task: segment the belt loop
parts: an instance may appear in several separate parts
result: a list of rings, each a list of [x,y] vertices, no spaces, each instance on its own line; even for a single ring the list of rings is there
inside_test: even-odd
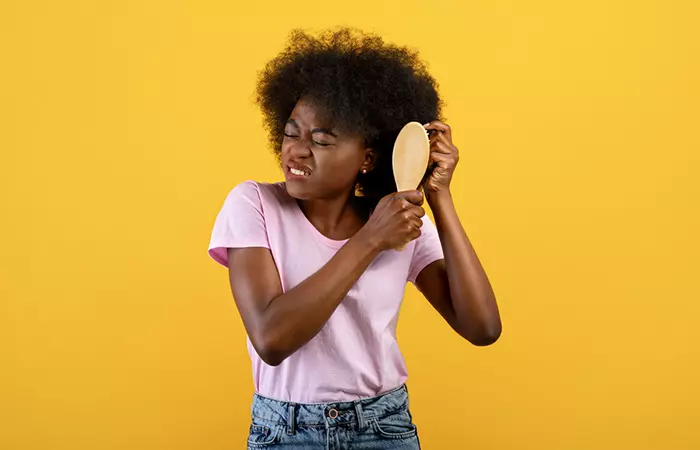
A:
[[[362,432],[365,428],[365,421],[364,414],[360,400],[354,402],[355,409],[357,417],[358,425],[358,430]]]
[[[288,435],[294,435],[296,426],[295,409],[296,404],[294,403],[289,403],[288,406],[287,429],[287,431],[286,429]]]

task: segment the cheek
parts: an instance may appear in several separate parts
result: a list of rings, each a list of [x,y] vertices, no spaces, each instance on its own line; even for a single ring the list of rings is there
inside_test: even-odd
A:
[[[355,180],[358,175],[362,162],[356,155],[348,154],[333,158],[333,161],[328,166],[331,170],[331,175],[336,177],[344,182],[350,182]]]
[[[280,149],[281,155],[283,155],[283,156],[289,153],[290,147],[290,142],[283,140],[279,147]]]

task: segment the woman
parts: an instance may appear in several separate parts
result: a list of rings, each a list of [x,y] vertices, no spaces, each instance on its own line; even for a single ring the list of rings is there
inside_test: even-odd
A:
[[[274,151],[278,154],[286,182],[273,184],[243,182],[229,193],[214,225],[209,252],[216,261],[229,268],[231,290],[246,329],[256,388],[248,448],[333,449],[417,449],[420,445],[408,406],[406,367],[396,340],[396,324],[407,280],[413,283],[459,335],[476,345],[490,345],[500,336],[501,324],[493,291],[457,216],[449,187],[459,157],[449,126],[440,121],[441,102],[434,81],[414,51],[387,44],[376,36],[343,29],[314,37],[302,31],[293,31],[287,48],[267,65],[258,79],[257,96]],[[421,121],[430,134],[432,164],[424,182],[424,191],[395,192],[391,163],[392,144],[402,126],[410,121]],[[435,226],[424,213],[424,199],[435,214]]]

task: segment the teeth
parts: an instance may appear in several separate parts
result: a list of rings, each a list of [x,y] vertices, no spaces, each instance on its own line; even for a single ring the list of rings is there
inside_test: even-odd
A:
[[[293,174],[301,176],[306,176],[305,172],[301,170],[293,169],[295,168],[290,168],[290,172]]]

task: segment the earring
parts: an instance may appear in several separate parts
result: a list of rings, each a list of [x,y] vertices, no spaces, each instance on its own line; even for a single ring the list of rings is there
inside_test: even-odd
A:
[[[364,168],[362,171],[363,174],[366,174],[367,172],[366,168],[365,170]]]

